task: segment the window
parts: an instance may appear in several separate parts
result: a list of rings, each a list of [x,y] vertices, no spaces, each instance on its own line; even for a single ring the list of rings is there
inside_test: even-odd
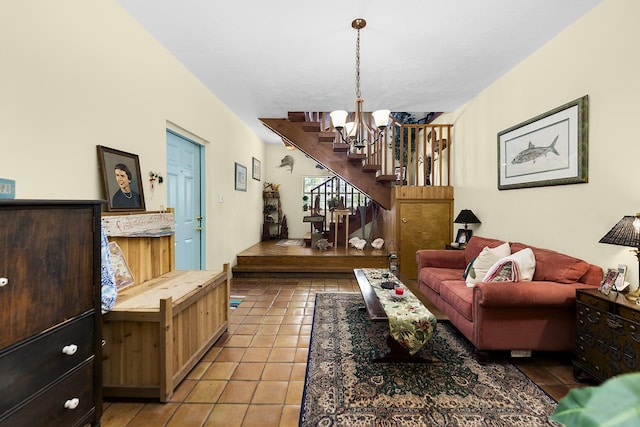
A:
[[[303,179],[303,201],[305,196],[307,196],[307,201],[303,202],[303,206],[305,203],[309,205],[309,209],[312,210],[314,206],[314,199],[312,201],[311,190],[322,184],[328,180],[332,178],[332,176],[304,176]],[[325,201],[324,199],[324,195],[321,191],[320,198],[320,207],[324,206]]]

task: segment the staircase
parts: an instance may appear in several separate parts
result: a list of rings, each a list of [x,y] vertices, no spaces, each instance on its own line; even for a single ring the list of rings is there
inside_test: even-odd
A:
[[[405,124],[394,120],[379,142],[360,149],[355,149],[342,141],[332,126],[328,113],[289,112],[287,119],[279,118],[261,118],[262,123],[281,137],[286,145],[294,146],[352,185],[388,211],[392,208],[392,187],[397,186],[450,186],[450,158],[448,149],[451,145],[451,124],[437,125],[427,123]],[[442,155],[446,147],[446,155]]]

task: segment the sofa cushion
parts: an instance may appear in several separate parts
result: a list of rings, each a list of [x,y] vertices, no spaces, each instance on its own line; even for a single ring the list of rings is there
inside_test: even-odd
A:
[[[436,293],[440,293],[443,281],[451,280],[460,280],[460,278],[462,273],[460,269],[439,268],[431,267],[424,267],[419,272],[419,281],[434,290]]]
[[[485,247],[493,248],[501,245],[505,243],[505,241],[477,236],[472,236],[465,248],[464,252],[465,258],[465,265],[468,265],[473,259],[477,257],[484,248]]]
[[[589,269],[590,265],[585,261],[552,250],[533,247],[515,241],[511,246],[512,251],[516,252],[528,247],[532,249],[536,260],[536,267],[533,279],[535,281],[548,281],[562,283],[573,283],[578,281]]]
[[[481,251],[473,263],[466,280],[467,286],[471,287],[476,283],[483,280],[491,267],[499,260],[511,254],[510,245],[506,242],[496,247],[491,247],[485,246]]]
[[[466,286],[464,281],[460,280],[450,280],[442,283],[440,295],[443,300],[452,306],[452,307],[469,321],[473,321],[473,289]]]
[[[531,248],[525,248],[497,261],[488,271],[485,277],[484,281],[531,281],[534,275],[536,264],[535,256]]]

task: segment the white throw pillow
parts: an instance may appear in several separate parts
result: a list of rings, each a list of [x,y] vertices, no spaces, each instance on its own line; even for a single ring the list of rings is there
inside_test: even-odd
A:
[[[511,254],[509,244],[506,242],[501,245],[494,248],[484,247],[473,263],[473,265],[466,279],[466,285],[472,288],[474,284],[483,280],[490,268],[499,260],[506,257]]]
[[[484,278],[492,277],[496,272],[499,269],[508,261],[514,262],[518,271],[518,281],[531,281],[535,272],[536,262],[533,251],[529,248],[526,248],[497,261],[487,272]]]

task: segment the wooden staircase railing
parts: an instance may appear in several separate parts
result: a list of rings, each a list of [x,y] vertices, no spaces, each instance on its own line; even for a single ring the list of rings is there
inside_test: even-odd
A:
[[[391,187],[404,185],[415,186],[450,186],[451,164],[452,124],[403,124],[394,119],[380,141],[360,149],[355,149],[342,141],[331,124],[329,113],[321,112],[290,112],[288,119],[260,118],[263,124],[282,137],[285,144],[294,146],[345,180],[385,209],[391,209]]]

